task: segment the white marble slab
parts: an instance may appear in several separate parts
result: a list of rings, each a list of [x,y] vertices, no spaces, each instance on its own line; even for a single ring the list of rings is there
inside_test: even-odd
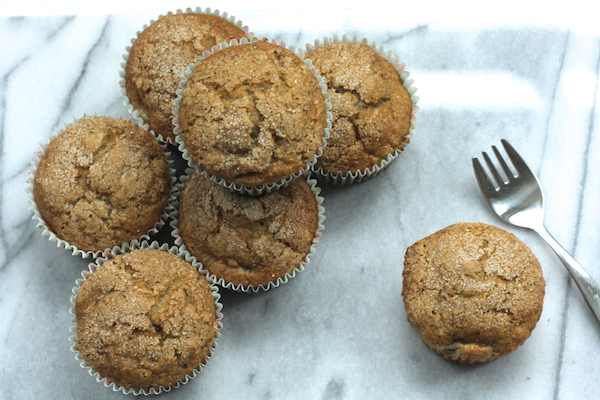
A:
[[[393,399],[397,398],[596,399],[600,392],[600,328],[559,260],[534,233],[503,224],[486,208],[471,170],[471,157],[507,138],[540,176],[547,197],[547,226],[555,236],[596,279],[600,280],[600,136],[599,111],[600,32],[590,10],[576,7],[565,9],[515,3],[505,7],[430,6],[344,8],[278,7],[271,5],[260,11],[247,6],[217,7],[238,17],[259,36],[273,37],[297,47],[335,33],[355,34],[373,40],[401,56],[421,98],[417,132],[411,144],[389,169],[372,181],[345,188],[323,187],[327,219],[324,236],[308,268],[286,285],[266,293],[246,296],[223,291],[224,325],[218,349],[201,375],[190,383],[160,397],[188,399]],[[34,227],[24,190],[32,155],[57,127],[85,113],[128,113],[119,96],[119,64],[130,37],[158,13],[121,13],[117,10],[105,14],[4,16],[0,22],[0,399],[122,398],[93,379],[78,364],[69,348],[71,288],[88,263],[55,246]],[[547,283],[543,315],[531,337],[515,353],[484,366],[450,365],[426,348],[406,319],[401,295],[403,259],[406,248],[417,240],[458,221],[482,221],[507,229],[527,243],[541,261]]]

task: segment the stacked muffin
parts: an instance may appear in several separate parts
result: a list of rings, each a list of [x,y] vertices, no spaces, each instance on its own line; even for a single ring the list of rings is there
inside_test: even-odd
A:
[[[308,181],[301,176],[317,158],[327,137],[328,119],[323,91],[317,77],[297,55],[279,44],[254,39],[231,44],[199,57],[183,83],[175,107],[177,140],[186,160],[198,169],[187,176],[173,223],[178,240],[201,262],[215,280],[223,286],[242,291],[268,289],[287,281],[307,263],[321,234],[323,216],[319,192],[314,181]]]
[[[258,194],[277,189],[289,183],[309,169],[319,155],[328,135],[329,114],[326,109],[326,99],[317,77],[297,55],[283,46],[254,38],[250,42],[246,41],[226,47],[204,57],[198,57],[195,65],[182,84],[186,87],[181,91],[176,103],[178,141],[186,159],[214,181],[243,193]]]

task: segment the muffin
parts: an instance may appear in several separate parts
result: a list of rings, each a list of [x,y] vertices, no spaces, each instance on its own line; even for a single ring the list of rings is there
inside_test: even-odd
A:
[[[201,170],[222,180],[227,184],[244,185],[248,187],[272,184],[295,174],[299,176],[304,169],[308,169],[322,147],[328,122],[324,96],[317,77],[294,52],[265,40],[226,47],[197,62],[186,81],[177,110],[181,141],[193,164]]]
[[[229,190],[196,173],[192,173],[180,196],[177,222],[177,231],[187,250],[200,261],[213,279],[222,286],[241,291],[268,289],[278,285],[302,270],[320,237],[322,229],[323,211],[320,205],[322,198],[316,196],[315,181],[311,179],[310,184],[302,177],[280,190],[258,196],[243,195]]]
[[[82,251],[95,252],[136,240],[162,222],[161,217],[168,203],[171,187],[170,169],[164,153],[152,134],[127,120],[100,117],[86,117],[77,121],[52,140],[41,158],[34,180],[33,196],[38,209],[48,229],[60,239]]]
[[[324,178],[346,177],[351,173],[352,177],[349,181],[338,179],[336,183],[353,183],[357,177],[362,178],[377,171],[399,153],[409,141],[414,105],[410,94],[404,86],[403,80],[395,66],[364,41],[359,43],[347,42],[336,42],[325,45],[308,52],[305,57],[311,59],[318,74],[322,76],[327,88],[332,106],[332,126],[328,143],[313,169]]]
[[[74,349],[90,368],[112,384],[134,392],[155,393],[175,387],[197,374],[215,347],[219,327],[218,316],[220,307],[207,280],[191,265],[178,256],[169,252],[150,248],[134,250],[107,261],[82,282],[76,294],[74,311],[77,325]]]
[[[174,138],[172,119],[172,112],[177,91],[184,72],[197,55],[223,42],[229,43],[233,39],[246,38],[246,31],[240,28],[241,22],[237,24],[217,15],[188,12],[166,15],[153,22],[140,33],[131,47],[125,66],[123,85],[130,104],[149,125],[151,130],[165,139],[172,142]]]
[[[529,248],[512,234],[499,228],[481,223],[457,223],[413,244],[406,252],[403,275],[404,279],[402,295],[409,321],[421,336],[425,345],[450,362],[462,364],[480,363],[495,360],[512,352],[529,337],[541,315],[545,288],[545,282],[540,264]]]

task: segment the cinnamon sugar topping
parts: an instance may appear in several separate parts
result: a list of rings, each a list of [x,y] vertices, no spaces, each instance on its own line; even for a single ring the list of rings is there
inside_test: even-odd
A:
[[[108,261],[83,282],[76,298],[77,334],[76,348],[89,366],[115,384],[133,389],[166,388],[189,375],[204,362],[214,344],[218,327],[215,302],[210,286],[195,268],[177,256],[164,251],[149,249],[138,249]]]
[[[210,273],[231,284],[257,287],[274,281],[297,268],[309,252],[317,231],[318,217],[318,208],[314,193],[304,178],[299,178],[292,184],[275,192],[254,197],[231,192],[198,174],[192,174],[181,196],[179,211],[179,228],[181,236],[190,253],[198,259]]]
[[[331,99],[333,116],[331,134],[326,147],[316,166],[333,173],[342,172],[354,172],[372,167],[409,142],[408,136],[411,125],[412,100],[394,66],[366,44],[352,43],[334,43],[316,49],[307,53],[305,58],[311,58],[317,71],[324,79]]]
[[[131,50],[125,69],[125,85],[130,103],[150,125],[150,129],[166,138],[174,139],[172,119],[172,112],[177,89],[189,64],[193,62],[196,56],[215,45],[232,40],[246,37],[245,32],[230,22],[218,16],[196,13],[167,15],[154,22],[146,29],[140,33]]]
[[[34,198],[41,214],[49,229],[60,238],[84,251],[103,250],[139,238],[150,230],[159,220],[169,198],[170,182],[168,163],[162,150],[151,134],[128,121],[103,117],[88,117],[77,122],[51,141],[41,161],[35,177],[34,188]]]
[[[282,47],[264,41],[227,47],[198,62],[188,78],[180,105],[179,118],[182,139],[195,164],[210,174],[238,184],[255,185],[274,182],[297,172],[311,161],[322,142],[326,125],[326,115],[324,99],[317,78],[297,55]]]

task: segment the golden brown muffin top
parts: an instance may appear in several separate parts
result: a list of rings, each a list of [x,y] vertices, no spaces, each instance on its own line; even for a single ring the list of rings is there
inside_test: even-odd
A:
[[[214,344],[218,327],[215,301],[209,284],[195,268],[177,256],[164,251],[149,249],[140,249],[125,254],[108,261],[83,282],[76,298],[75,312],[77,317],[76,348],[89,366],[115,384],[128,388],[148,390],[162,386],[166,388],[189,375],[204,362]]]
[[[181,195],[179,210],[179,226],[180,234],[190,253],[198,259],[210,273],[234,285],[251,286],[257,288],[261,283],[265,286],[297,268],[308,254],[317,230],[318,220],[318,207],[315,195],[304,178],[300,177],[293,183],[275,192],[258,196],[241,195],[230,191],[210,181],[199,174],[192,174]]]
[[[59,238],[85,251],[104,250],[139,238],[150,230],[160,219],[169,199],[170,185],[169,167],[162,149],[150,133],[126,120],[101,117],[87,117],[75,123],[51,141],[41,160],[35,177],[34,198],[45,223]]]
[[[397,149],[403,150],[403,145],[409,142],[408,136],[411,125],[412,101],[395,67],[366,44],[352,43],[335,43],[315,49],[306,54],[305,58],[310,58],[316,70],[324,79],[331,99],[333,118],[328,143],[316,166],[333,173],[355,172],[378,164]]]
[[[457,223],[417,242],[408,248],[405,258],[403,292],[404,302],[409,321],[422,337],[425,344],[451,362],[470,364],[495,360],[513,351],[529,337],[541,315],[545,288],[545,282],[540,264],[529,248],[512,234],[499,228],[481,223]]]
[[[256,42],[223,49],[196,63],[184,90],[179,112],[182,139],[194,163],[211,174],[237,184],[254,185],[274,182],[297,172],[312,160],[322,142],[326,125],[326,113],[324,99],[318,80],[300,58],[290,51],[280,46],[265,42]]]
[[[197,55],[201,55],[204,50],[210,50],[212,46],[225,42],[246,37],[245,32],[232,23],[218,16],[196,13],[165,15],[141,32],[132,47],[125,68],[125,86],[130,103],[150,125],[150,129],[166,138],[174,139],[172,115],[176,93],[184,73]]]

